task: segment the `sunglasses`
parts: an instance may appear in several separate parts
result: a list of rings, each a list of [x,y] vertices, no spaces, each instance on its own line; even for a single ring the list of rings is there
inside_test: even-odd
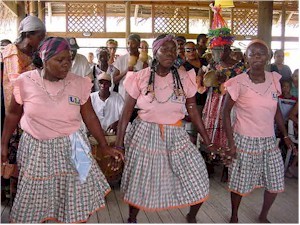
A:
[[[195,52],[197,50],[194,48],[185,48],[185,52]]]

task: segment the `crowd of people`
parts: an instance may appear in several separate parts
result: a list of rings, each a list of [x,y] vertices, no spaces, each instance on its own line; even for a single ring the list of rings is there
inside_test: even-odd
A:
[[[77,52],[79,48],[76,38],[46,37],[46,27],[37,17],[27,16],[20,24],[20,36],[13,44],[6,40],[1,40],[1,53],[2,57],[1,76],[2,125],[1,156],[2,169],[7,165],[13,164],[16,168],[8,180],[1,177],[1,187],[9,184],[12,199],[11,222],[22,223],[36,223],[52,220],[65,223],[86,222],[91,214],[105,206],[105,196],[110,192],[110,186],[91,152],[90,134],[98,143],[98,151],[110,158],[110,170],[123,172],[120,182],[125,201],[129,206],[128,223],[136,223],[139,210],[161,210],[191,206],[186,218],[188,223],[195,223],[197,214],[202,204],[208,199],[209,187],[209,175],[213,174],[215,163],[223,162],[224,166],[221,180],[227,183],[231,194],[232,212],[230,222],[238,223],[238,211],[242,197],[249,194],[257,187],[265,187],[264,201],[259,218],[260,222],[269,222],[267,215],[278,193],[284,191],[284,179],[285,173],[282,154],[282,149],[278,148],[276,138],[281,138],[286,150],[293,149],[294,156],[286,173],[286,177],[296,177],[297,160],[296,141],[288,134],[288,122],[293,122],[293,135],[297,140],[298,114],[298,69],[293,72],[284,63],[284,50],[277,50],[274,54],[275,63],[267,65],[271,58],[269,46],[261,40],[254,40],[248,45],[244,55],[241,50],[232,48],[234,39],[228,28],[218,28],[218,33],[212,30],[207,34],[200,34],[195,41],[187,41],[185,37],[166,34],[159,35],[152,43],[152,57],[148,51],[150,45],[137,34],[130,34],[127,38],[127,55],[117,55],[118,42],[111,38],[94,53],[90,52],[87,57]],[[105,135],[117,135],[114,147],[108,145]],[[197,138],[201,143],[201,149],[197,145]]]

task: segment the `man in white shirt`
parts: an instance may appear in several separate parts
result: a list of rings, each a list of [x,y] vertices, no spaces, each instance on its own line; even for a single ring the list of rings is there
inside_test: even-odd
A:
[[[140,36],[136,34],[130,34],[128,38],[127,45],[127,49],[128,53],[124,55],[118,57],[114,63],[113,62],[114,70],[112,74],[113,81],[115,85],[118,85],[118,92],[125,100],[125,90],[123,84],[123,82],[128,71],[137,71],[142,70],[142,69],[147,67],[148,65],[139,60],[139,56]]]
[[[121,115],[124,103],[123,97],[117,93],[109,90],[111,83],[111,77],[106,72],[102,72],[97,78],[99,81],[99,85],[100,89],[98,92],[94,92],[90,94],[92,105],[95,112],[99,120],[104,131],[108,133],[116,133],[118,121]]]
[[[88,76],[92,81],[93,79],[92,74],[92,70],[88,61],[86,57],[85,56],[78,53],[77,52],[78,48],[79,49],[78,43],[77,45],[76,39],[72,37],[73,38],[67,38],[67,42],[68,41],[71,48],[71,53],[72,63],[71,72],[77,75],[84,77]]]

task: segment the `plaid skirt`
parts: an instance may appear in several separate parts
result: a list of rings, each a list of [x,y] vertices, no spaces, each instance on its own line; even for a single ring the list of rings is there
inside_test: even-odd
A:
[[[125,138],[125,167],[123,173],[121,184],[121,189],[124,194],[124,200],[129,204],[144,210],[159,210],[173,208],[183,207],[200,203],[208,199],[209,183],[207,171],[204,160],[195,145],[191,143],[188,135],[183,127],[168,125],[163,125],[164,132],[162,134],[158,124],[146,122],[136,118]]]
[[[283,161],[280,149],[276,145],[276,137],[268,137],[254,138],[245,136],[235,133],[234,138],[237,149],[237,158],[229,168],[229,185],[228,183],[229,190],[240,195],[247,195],[256,188],[263,187],[270,192],[277,193],[284,191],[284,168]]]
[[[18,150],[17,161],[20,171],[16,197],[11,212],[11,221],[14,223],[40,223],[47,220],[53,220],[64,223],[68,223],[85,222],[93,212],[105,206],[105,195],[110,191],[110,187],[95,160],[92,158],[92,165],[85,183],[81,184],[78,177],[78,173],[75,167],[71,161],[71,144],[69,136],[61,137],[48,140],[37,140],[24,131],[21,138]],[[89,146],[89,142],[84,132],[80,133]]]

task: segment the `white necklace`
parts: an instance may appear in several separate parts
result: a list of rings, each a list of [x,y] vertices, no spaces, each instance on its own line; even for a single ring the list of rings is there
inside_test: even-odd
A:
[[[66,85],[65,79],[63,79],[63,86],[56,94],[52,94],[49,92],[48,91],[46,88],[44,81],[44,70],[41,71],[42,84],[42,88],[46,93],[51,100],[53,101],[57,101],[59,97],[61,97],[63,95]]]

